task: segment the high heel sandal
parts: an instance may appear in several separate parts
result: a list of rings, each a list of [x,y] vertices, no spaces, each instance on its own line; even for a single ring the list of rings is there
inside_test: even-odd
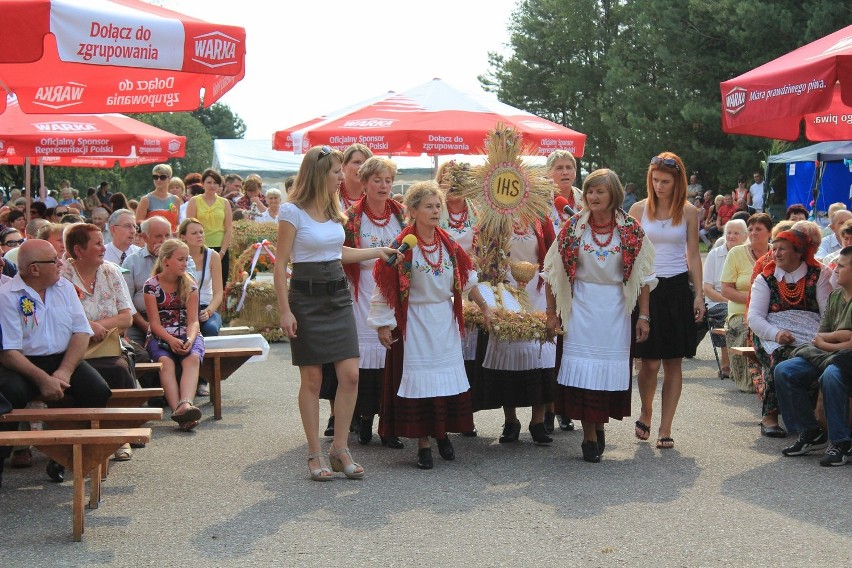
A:
[[[344,448],[339,450],[332,445],[329,451],[329,456],[332,468],[334,472],[343,472],[346,477],[350,479],[362,479],[364,476],[364,470],[358,471],[356,470],[362,467],[355,462],[348,448]],[[346,455],[349,459],[350,463],[345,466],[340,458],[341,455]]]
[[[315,453],[308,453],[307,456],[308,466],[311,479],[315,481],[321,481],[321,482],[333,480],[332,470],[326,464],[325,457],[319,452]],[[320,467],[316,469],[310,469],[310,460],[315,459],[319,462]]]

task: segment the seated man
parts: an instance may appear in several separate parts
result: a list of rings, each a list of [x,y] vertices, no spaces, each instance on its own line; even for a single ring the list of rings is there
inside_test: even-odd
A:
[[[834,212],[831,216],[830,226],[831,232],[828,236],[823,238],[814,257],[821,261],[830,254],[841,250],[842,238],[841,230],[846,222],[852,219],[852,212],[845,209],[841,209]]]
[[[830,294],[819,331],[811,345],[804,345],[796,349],[788,360],[780,363],[775,370],[774,377],[781,413],[789,431],[800,431],[797,443],[781,451],[784,456],[797,456],[806,454],[829,445],[828,449],[820,461],[821,466],[833,466],[845,464],[852,451],[850,440],[849,411],[849,391],[840,368],[832,362],[832,356],[840,350],[852,348],[852,255],[852,247],[846,247],[840,251],[835,271],[839,287]],[[819,380],[828,430],[827,434],[820,427],[815,417],[812,401],[808,394],[809,387]]]
[[[108,228],[110,236],[110,241],[105,240],[106,249],[104,255],[104,260],[109,261],[121,266],[126,257],[141,249],[133,244],[134,239],[136,235],[136,229],[135,216],[133,212],[127,209],[118,209],[109,216],[108,223]]]
[[[40,396],[45,401],[60,400],[67,391],[74,399],[77,407],[104,407],[111,394],[110,388],[100,375],[83,359],[92,331],[73,285],[66,280],[60,279],[57,253],[49,242],[41,240],[32,240],[24,243],[19,254],[20,269],[18,275],[0,288],[0,393],[16,408],[23,408],[32,400]],[[47,468],[48,475],[55,481],[60,482],[64,480],[64,467],[51,460]],[[2,480],[3,463],[10,453],[11,447],[0,447],[0,484]],[[0,429],[16,430],[18,423],[0,423]]]

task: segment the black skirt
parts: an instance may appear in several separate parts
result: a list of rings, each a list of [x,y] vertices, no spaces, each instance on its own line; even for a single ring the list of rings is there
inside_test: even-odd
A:
[[[359,357],[357,334],[351,296],[340,260],[325,262],[293,263],[293,273],[288,294],[290,307],[297,324],[296,337],[290,339],[292,363],[298,366],[320,365],[346,359]],[[296,282],[309,284],[310,290],[301,285],[297,286]],[[342,281],[344,285],[340,287],[329,286]]]
[[[697,329],[693,311],[694,295],[689,286],[688,271],[678,275],[667,278],[660,277],[657,287],[650,293],[650,331],[648,339],[644,342],[636,344],[634,357],[656,360],[663,359],[673,359],[696,356]],[[633,314],[634,329],[638,313],[638,307]]]
[[[476,384],[472,385],[471,394],[473,398],[473,407],[475,411],[505,407],[529,407],[554,402],[555,374],[555,368],[542,368],[519,371],[512,371],[488,369],[483,368]]]
[[[359,369],[359,378],[357,399],[355,409],[355,416],[371,416],[379,414],[382,395],[382,391],[384,374],[384,369]]]

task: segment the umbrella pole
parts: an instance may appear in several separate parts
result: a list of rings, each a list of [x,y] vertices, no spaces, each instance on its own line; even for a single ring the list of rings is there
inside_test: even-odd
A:
[[[814,221],[819,220],[819,198],[821,194],[821,185],[825,167],[825,162],[820,162],[816,175],[815,184],[812,189],[812,193],[814,201]]]
[[[30,213],[30,209],[32,201],[31,185],[31,181],[30,158],[26,157],[24,162],[25,174],[25,194],[26,200],[25,217],[28,224],[31,217]]]
[[[432,178],[435,179],[437,175],[438,169],[438,156],[436,153],[433,157],[433,171]]]

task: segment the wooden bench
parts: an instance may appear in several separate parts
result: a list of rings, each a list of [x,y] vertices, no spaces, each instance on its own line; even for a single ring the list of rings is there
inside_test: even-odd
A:
[[[221,382],[227,379],[252,357],[262,355],[263,351],[259,348],[220,348],[218,349],[206,349],[199,375],[208,380],[210,389],[210,396],[214,409],[214,419],[221,420]]]
[[[106,404],[108,408],[137,408],[143,406],[149,399],[164,396],[164,392],[162,388],[145,388],[143,389],[112,389],[112,394]],[[74,403],[73,397],[67,395],[59,400],[46,402],[49,408],[54,408],[71,407]]]
[[[730,347],[729,349],[733,355],[740,356],[744,356],[753,362],[759,364],[759,362],[755,354],[755,351],[753,347]]]
[[[47,424],[53,430],[98,429],[104,428],[111,429],[122,429],[137,428],[152,420],[161,420],[163,415],[162,409],[134,408],[27,408],[17,409],[0,416],[0,422],[41,422]],[[100,501],[100,481],[106,478],[110,462],[106,460],[103,468],[98,475],[93,475],[89,506],[93,509],[97,508]]]
[[[151,441],[151,428],[133,428],[129,429],[62,430],[22,431],[8,431],[0,432],[0,445],[6,446],[27,445],[34,446],[54,460],[73,472],[73,490],[72,523],[74,541],[81,541],[84,530],[84,506],[85,476],[95,472],[92,487],[95,488],[95,480],[99,475],[98,466],[121,446],[126,443],[146,443]]]
[[[162,368],[162,364],[158,362],[153,362],[149,363],[137,363],[133,366],[137,376],[143,374],[150,372],[159,372]]]

